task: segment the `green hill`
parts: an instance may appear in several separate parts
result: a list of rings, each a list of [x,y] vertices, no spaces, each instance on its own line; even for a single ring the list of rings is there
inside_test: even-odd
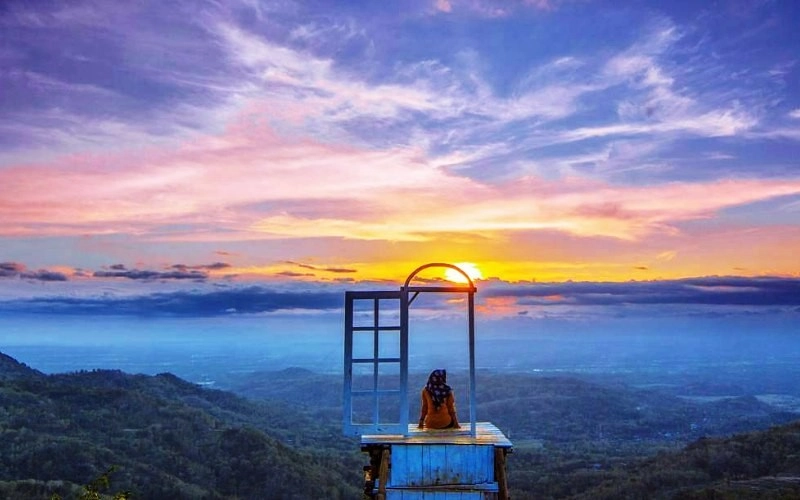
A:
[[[0,353],[0,381],[20,379],[21,378],[34,378],[44,376],[41,372],[33,369],[24,364],[20,363],[13,358],[1,352]]]
[[[240,499],[360,498],[361,468],[366,462],[356,440],[341,437],[341,377],[294,369],[230,377],[223,382],[238,394],[201,387],[169,374],[146,376],[107,370],[45,375],[0,353],[0,499],[48,498],[53,492],[74,499],[79,487],[114,465],[120,466],[112,477],[112,491],[131,490],[135,498]],[[675,386],[666,391],[633,388],[620,383],[598,383],[571,377],[548,377],[519,374],[480,373],[478,383],[479,419],[492,421],[509,434],[516,448],[507,465],[514,500],[546,498],[799,498],[800,423],[782,425],[799,417],[740,390],[729,397],[705,398],[695,385],[692,397],[679,397]],[[411,375],[411,386],[421,386],[423,375]],[[735,433],[769,428],[771,429],[728,437]]]
[[[361,461],[357,446],[344,441],[340,436],[284,403],[254,403],[229,393],[205,389],[168,374],[154,376],[128,375],[118,371],[96,371],[46,376],[29,369],[4,355],[0,360],[0,373],[16,375],[0,379],[0,477],[7,480],[0,484],[1,498],[33,498],[42,491],[70,494],[71,483],[84,484],[114,464],[120,468],[113,476],[114,489],[133,491],[135,498],[248,498],[323,499],[357,497]],[[56,484],[45,481],[67,481],[63,486],[51,491]]]
[[[800,421],[766,430],[738,435],[728,438],[704,438],[694,442],[679,452],[662,454],[629,468],[610,472],[610,477],[597,486],[573,497],[579,499],[661,498],[687,499],[800,499]]]

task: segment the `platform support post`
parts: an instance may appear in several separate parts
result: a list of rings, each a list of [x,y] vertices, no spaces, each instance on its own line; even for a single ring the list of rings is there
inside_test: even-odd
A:
[[[377,500],[386,500],[386,490],[388,479],[388,466],[390,458],[390,452],[389,448],[385,448],[382,452],[381,456],[381,460],[379,470],[379,485],[377,497],[376,496]]]
[[[498,447],[495,447],[494,453],[495,479],[498,484],[498,500],[509,500],[508,487],[506,473],[506,459],[507,449]]]

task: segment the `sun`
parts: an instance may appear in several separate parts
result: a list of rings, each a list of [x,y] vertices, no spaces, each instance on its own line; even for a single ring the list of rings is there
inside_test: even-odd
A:
[[[453,264],[462,270],[473,280],[482,279],[483,277],[482,273],[475,263],[468,262],[461,262]],[[452,282],[459,283],[467,283],[467,281],[463,275],[454,269],[446,268],[445,271],[445,279]]]

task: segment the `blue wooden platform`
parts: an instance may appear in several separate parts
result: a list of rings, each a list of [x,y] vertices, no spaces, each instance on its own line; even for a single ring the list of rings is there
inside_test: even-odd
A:
[[[364,435],[361,439],[362,450],[370,454],[373,471],[380,470],[380,476],[374,478],[374,498],[392,500],[479,500],[508,498],[505,474],[505,456],[511,450],[512,444],[495,425],[487,422],[478,422],[476,435],[472,436],[469,430],[419,430],[415,425],[409,426],[408,435]]]
[[[361,436],[361,445],[384,444],[468,444],[473,445],[480,444],[490,445],[498,447],[509,448],[513,446],[510,440],[493,424],[489,422],[476,422],[476,436],[471,436],[468,427],[457,429],[436,430],[418,429],[416,424],[409,424],[408,429],[408,435],[396,434],[365,435]]]

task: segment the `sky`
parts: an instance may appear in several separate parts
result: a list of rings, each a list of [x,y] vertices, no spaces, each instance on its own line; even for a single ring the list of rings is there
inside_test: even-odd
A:
[[[350,287],[393,286],[426,261],[467,263],[479,273],[480,306],[488,313],[517,315],[582,306],[669,304],[677,308],[713,306],[799,313],[800,293],[800,4],[790,0],[651,1],[553,0],[409,0],[405,2],[252,0],[141,2],[5,0],[0,6],[0,310],[127,313],[213,314],[341,307],[341,291]]]

